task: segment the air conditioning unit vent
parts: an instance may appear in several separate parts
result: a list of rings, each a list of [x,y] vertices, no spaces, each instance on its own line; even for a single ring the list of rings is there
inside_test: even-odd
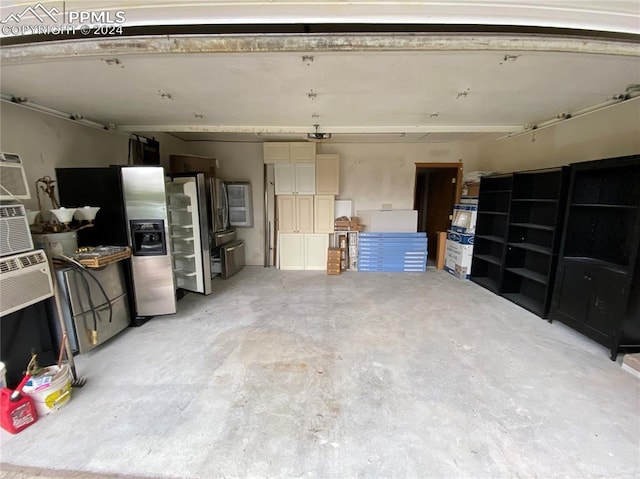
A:
[[[21,217],[25,216],[23,207],[17,205],[15,206],[6,206],[0,210],[0,218]]]
[[[7,273],[11,271],[13,271],[18,270],[20,266],[19,266],[18,262],[15,258],[12,258],[8,259],[0,260],[0,274]]]
[[[47,261],[47,260],[44,254],[34,253],[36,254],[32,254],[25,256],[21,257],[20,260],[23,268],[24,267],[25,267],[42,263]]]

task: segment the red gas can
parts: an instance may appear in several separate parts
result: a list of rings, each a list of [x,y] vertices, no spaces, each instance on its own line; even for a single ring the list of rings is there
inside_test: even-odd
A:
[[[28,396],[19,394],[28,377],[27,375],[15,391],[8,388],[2,388],[0,391],[0,426],[11,433],[16,434],[30,425],[36,422],[38,417],[36,409],[32,399]]]

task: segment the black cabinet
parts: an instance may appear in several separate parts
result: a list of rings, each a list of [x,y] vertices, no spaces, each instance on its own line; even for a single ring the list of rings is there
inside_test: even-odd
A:
[[[502,279],[504,257],[507,241],[507,231],[513,176],[510,174],[481,177],[478,205],[478,213],[470,279],[474,282],[486,288],[495,293],[499,293]]]
[[[627,157],[572,164],[569,191],[557,272],[557,282],[554,289],[550,320],[559,320],[609,348],[611,357],[615,359],[620,348],[640,348],[640,315],[639,311],[640,281],[639,260],[640,238],[640,156]]]
[[[548,315],[553,288],[568,179],[568,168],[563,168],[518,172],[509,175],[489,176],[481,179],[474,251],[471,274],[471,280],[544,318]]]

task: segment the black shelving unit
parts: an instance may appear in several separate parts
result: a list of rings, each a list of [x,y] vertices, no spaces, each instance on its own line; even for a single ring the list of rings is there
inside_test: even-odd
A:
[[[513,174],[481,177],[478,205],[478,213],[470,279],[474,282],[497,294],[499,293],[502,280],[503,268],[506,247]]]
[[[553,288],[558,255],[568,179],[568,167],[556,168],[513,173],[513,181],[503,278],[500,290],[501,295],[544,319],[548,317]]]
[[[557,272],[557,279],[551,307],[550,320],[559,320],[609,348],[611,359],[615,359],[621,349],[640,349],[640,258],[640,155],[572,164],[569,191]]]

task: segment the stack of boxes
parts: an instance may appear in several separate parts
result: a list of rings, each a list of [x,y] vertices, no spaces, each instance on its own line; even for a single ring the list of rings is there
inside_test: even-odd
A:
[[[447,233],[445,260],[445,265],[444,269],[460,279],[468,279],[470,275],[477,214],[477,204],[468,203],[470,204],[458,204],[454,205],[452,227]]]
[[[364,228],[359,222],[359,217],[352,217],[342,216],[335,219],[334,224],[334,240],[332,244],[337,245],[341,250],[341,266],[342,270],[358,270],[358,233]]]
[[[363,225],[359,224],[359,217],[351,217],[341,216],[343,217],[336,218],[334,222],[334,227],[335,231],[358,231],[356,232],[362,231]]]
[[[340,275],[342,270],[341,265],[341,248],[337,247],[328,247],[327,262],[327,275]]]

